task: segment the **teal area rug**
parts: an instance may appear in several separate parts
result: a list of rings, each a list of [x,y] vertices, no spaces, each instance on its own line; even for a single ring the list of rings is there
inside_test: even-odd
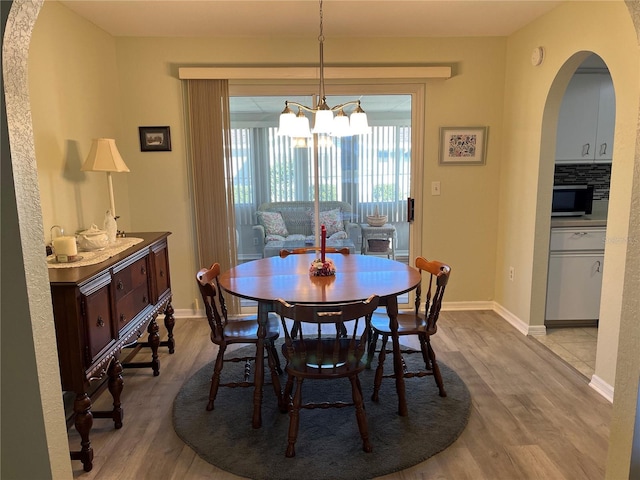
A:
[[[239,476],[260,480],[306,479],[315,480],[364,480],[402,470],[421,462],[443,450],[456,440],[467,424],[471,403],[469,391],[458,375],[446,365],[439,361],[447,397],[440,397],[433,377],[405,379],[409,417],[397,416],[397,399],[394,379],[384,379],[378,404],[370,400],[373,384],[374,370],[365,370],[360,376],[365,402],[370,437],[373,453],[363,453],[354,408],[302,410],[295,458],[285,458],[289,416],[279,412],[272,385],[265,385],[262,412],[262,429],[251,428],[253,388],[220,388],[213,411],[207,413],[206,408],[213,363],[208,364],[187,380],[174,401],[174,427],[179,437],[207,462]],[[303,402],[341,399],[350,402],[351,388],[348,379],[335,381],[305,381],[303,385]],[[242,379],[243,365],[228,363],[223,371],[224,378]],[[410,366],[422,358],[419,354],[404,356]],[[387,357],[386,367],[392,368],[391,358]],[[280,378],[283,388],[286,378],[284,373]],[[271,381],[267,368],[266,380]]]

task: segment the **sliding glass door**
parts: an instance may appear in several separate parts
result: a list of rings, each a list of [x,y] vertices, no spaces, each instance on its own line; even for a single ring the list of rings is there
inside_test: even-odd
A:
[[[366,224],[366,217],[378,209],[396,229],[394,249],[396,260],[411,264],[415,255],[412,251],[411,242],[420,242],[407,217],[407,199],[421,195],[412,176],[423,167],[418,163],[415,145],[423,145],[422,133],[415,132],[416,107],[423,98],[410,88],[405,92],[394,93],[377,92],[358,96],[367,115],[371,129],[370,134],[348,137],[333,137],[319,136],[317,146],[311,138],[306,144],[295,143],[291,138],[277,135],[278,119],[286,100],[298,102],[308,106],[315,105],[315,96],[272,94],[265,93],[265,87],[261,85],[259,93],[252,93],[252,86],[230,87],[230,104],[232,137],[233,191],[235,202],[236,237],[238,248],[238,263],[263,258],[264,242],[253,228],[257,223],[256,210],[265,202],[314,201],[314,181],[313,166],[314,148],[318,151],[319,185],[320,201],[342,201],[351,204],[354,223]],[[355,99],[347,93],[343,96],[327,96],[327,103],[331,106]],[[361,252],[361,236],[355,246],[357,254]],[[352,86],[353,91],[360,91],[359,87]],[[421,114],[418,123],[423,124]]]

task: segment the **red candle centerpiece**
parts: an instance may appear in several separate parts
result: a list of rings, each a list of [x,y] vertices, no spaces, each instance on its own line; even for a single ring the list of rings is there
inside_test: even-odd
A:
[[[331,276],[335,275],[336,271],[335,265],[331,259],[326,258],[326,229],[325,225],[322,225],[320,235],[321,239],[320,252],[320,258],[316,258],[312,261],[309,272],[312,277],[318,277]]]

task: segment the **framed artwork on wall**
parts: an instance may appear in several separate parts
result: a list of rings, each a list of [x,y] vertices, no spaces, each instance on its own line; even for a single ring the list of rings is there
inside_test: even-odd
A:
[[[487,133],[488,127],[440,127],[440,134],[439,165],[484,165],[486,161],[486,149]]]
[[[140,147],[141,151],[171,151],[170,126],[139,126]]]

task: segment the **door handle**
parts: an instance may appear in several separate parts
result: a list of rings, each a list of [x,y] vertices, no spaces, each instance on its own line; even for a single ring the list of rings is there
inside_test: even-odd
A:
[[[415,201],[413,198],[409,197],[407,199],[407,220],[410,224],[414,221],[415,209]]]
[[[589,155],[590,145],[591,144],[587,143],[583,145],[582,154],[583,158],[584,157]]]

